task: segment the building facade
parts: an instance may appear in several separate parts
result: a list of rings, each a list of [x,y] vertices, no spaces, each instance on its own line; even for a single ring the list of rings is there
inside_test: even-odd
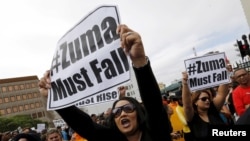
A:
[[[39,119],[43,121],[48,121],[49,125],[53,118],[53,113],[47,111],[46,108],[46,101],[42,96],[39,91],[38,82],[39,80],[37,76],[29,76],[25,77],[21,77],[4,79],[0,79],[0,116],[3,117],[9,117],[17,115],[29,115],[34,119]]]
[[[246,18],[248,25],[249,29],[250,27],[250,7],[249,9],[250,1],[248,0],[241,0],[241,4]]]

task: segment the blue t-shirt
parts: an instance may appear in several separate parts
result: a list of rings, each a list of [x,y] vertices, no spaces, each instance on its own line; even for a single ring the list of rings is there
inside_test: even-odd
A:
[[[62,130],[61,132],[63,140],[70,140],[68,134],[65,130]]]

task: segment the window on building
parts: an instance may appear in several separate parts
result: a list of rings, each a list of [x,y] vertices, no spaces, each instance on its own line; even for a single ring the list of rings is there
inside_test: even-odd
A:
[[[17,100],[18,101],[22,100],[20,95],[18,95],[16,96]]]
[[[12,103],[13,102],[16,101],[15,96],[11,96],[10,98]]]
[[[21,84],[20,87],[21,90],[24,90],[25,88],[24,84]]]
[[[3,86],[2,88],[1,86],[2,92],[7,92],[7,87]]]
[[[10,108],[8,108],[6,109],[7,113],[8,114],[12,113],[12,109]]]
[[[38,86],[36,82],[34,82],[31,84],[32,88],[34,88]]]
[[[0,115],[5,115],[6,114],[4,109],[0,109]]]
[[[29,93],[28,96],[29,99],[32,99],[33,98],[32,93]]]
[[[37,118],[37,114],[36,113],[32,113],[32,118],[36,119]]]
[[[14,90],[13,86],[8,86],[8,89],[10,92]]]
[[[44,112],[38,112],[37,114],[39,118],[40,118],[44,116],[43,113]]]
[[[25,110],[29,110],[30,109],[28,104],[25,104]]]
[[[9,97],[5,97],[4,100],[5,103],[8,103],[9,101]]]
[[[30,104],[31,109],[34,109],[35,108],[35,104],[33,103]]]
[[[16,106],[13,107],[13,112],[16,112],[14,113],[18,112],[18,107]]]
[[[30,84],[28,84],[30,83],[26,84],[26,89],[30,89]]]
[[[41,104],[38,102],[35,103],[35,104],[37,108],[41,107]]]
[[[23,100],[26,100],[27,99],[27,95],[25,94],[22,95]]]
[[[33,94],[35,99],[36,98],[38,97],[38,94],[36,93]]]
[[[15,91],[19,90],[19,85],[15,85],[14,88]]]
[[[24,111],[23,105],[19,105],[19,111]]]

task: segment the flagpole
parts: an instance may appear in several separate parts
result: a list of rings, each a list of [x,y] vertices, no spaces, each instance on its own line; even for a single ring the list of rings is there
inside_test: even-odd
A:
[[[197,54],[195,48],[196,47],[193,47],[193,51],[196,58]]]

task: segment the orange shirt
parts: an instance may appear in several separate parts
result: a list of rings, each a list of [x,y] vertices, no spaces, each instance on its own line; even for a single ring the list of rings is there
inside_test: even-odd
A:
[[[78,134],[75,132],[72,134],[71,141],[86,141],[88,140],[82,137]]]

